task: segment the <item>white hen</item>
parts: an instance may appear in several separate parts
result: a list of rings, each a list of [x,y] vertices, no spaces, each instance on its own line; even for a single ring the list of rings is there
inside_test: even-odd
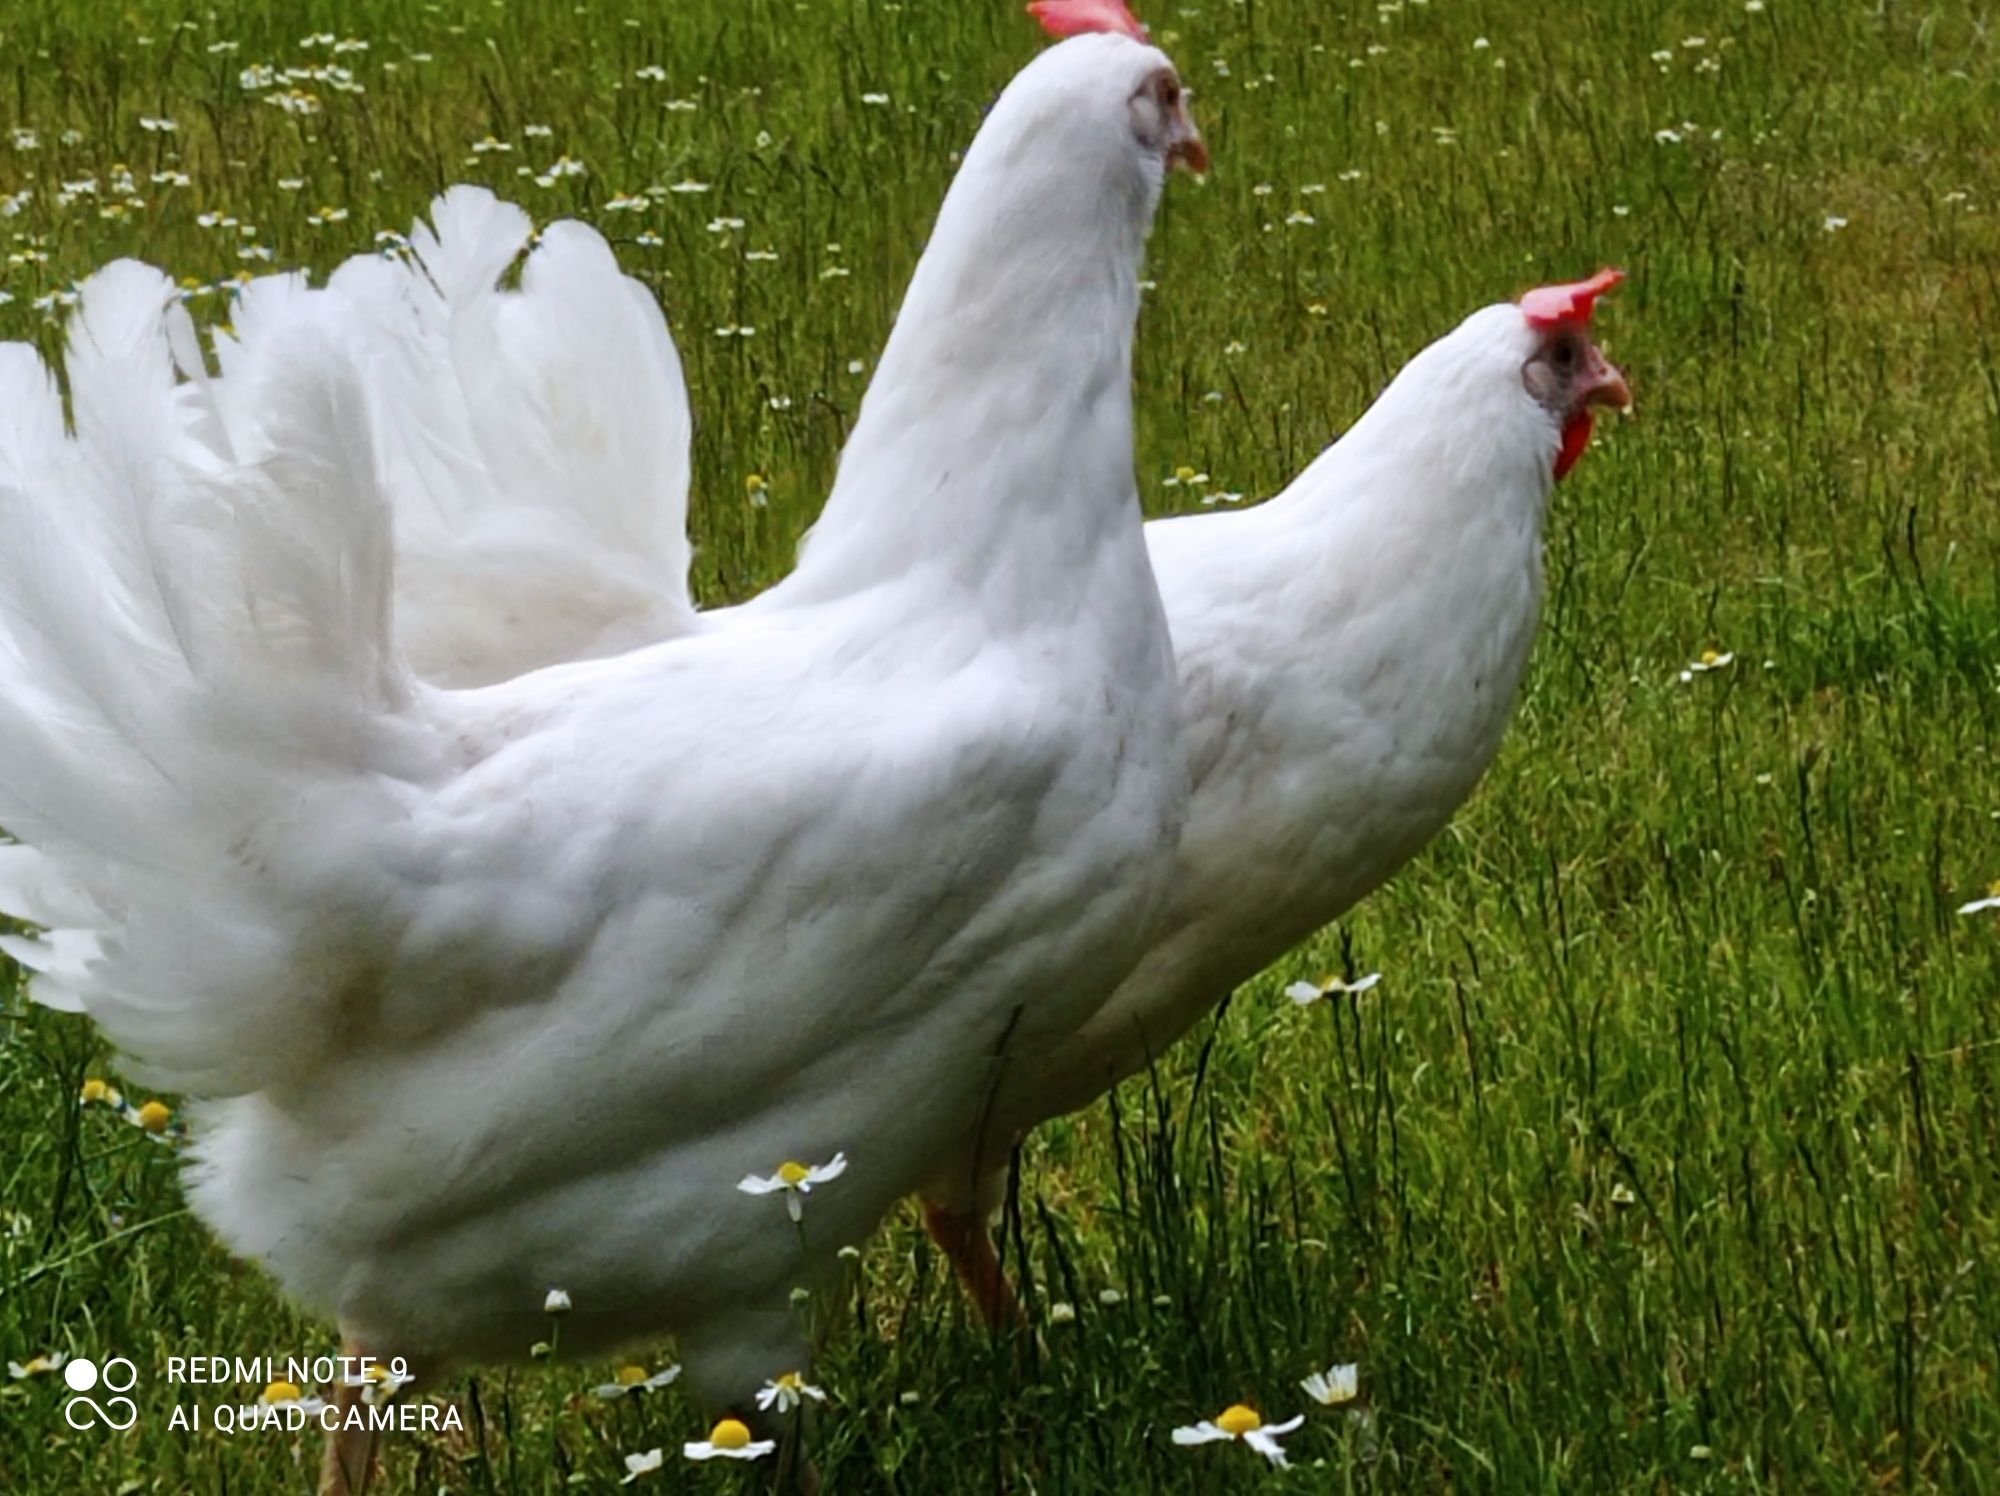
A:
[[[1222,997],[1381,884],[1443,828],[1493,759],[1509,720],[1536,628],[1542,584],[1542,525],[1550,487],[1582,455],[1597,404],[1627,404],[1627,385],[1587,336],[1595,299],[1623,277],[1609,270],[1579,285],[1548,287],[1477,313],[1411,361],[1364,416],[1280,495],[1259,507],[1152,522],[1145,531],[1177,650],[1193,786],[1168,914],[1156,943],[1107,1004],[1043,1067],[1011,1069],[997,1090],[987,1155],[962,1157],[924,1189],[928,1225],[989,1317],[1004,1317],[1010,1300],[985,1230],[1011,1140],[1040,1122],[1084,1106],[1156,1058]]]
[[[1197,149],[1168,59],[1129,37],[1085,36],[1050,49],[1012,81],[965,157],[867,398],[829,506],[781,606],[639,651],[455,693],[413,681],[393,640],[393,546],[382,475],[404,482],[424,452],[377,442],[348,298],[278,291],[210,390],[166,277],[126,262],[86,284],[68,343],[73,433],[49,375],[26,347],[0,347],[0,821],[21,840],[0,866],[0,906],[52,932],[8,946],[39,972],[38,994],[85,1008],[155,1081],[199,1095],[191,1201],[217,1232],[372,1352],[427,1364],[525,1355],[551,1284],[571,1295],[564,1347],[586,1355],[670,1329],[701,1390],[724,1402],[804,1360],[787,1293],[975,1137],[997,1069],[1041,1062],[1128,970],[1160,901],[1185,789],[1172,658],[1137,519],[1128,379],[1141,249],[1170,159]],[[739,1179],[844,1150],[852,1167],[813,1197],[803,1234]],[[673,431],[650,449],[612,441],[603,469],[674,499]],[[629,365],[664,399],[674,378],[642,321]],[[474,395],[437,417],[507,449]],[[462,331],[444,317],[411,330],[411,356]],[[653,535],[638,562],[671,573],[677,539]],[[597,318],[637,316],[604,273]],[[564,467],[561,444],[522,458]],[[194,383],[176,387],[170,344]]]

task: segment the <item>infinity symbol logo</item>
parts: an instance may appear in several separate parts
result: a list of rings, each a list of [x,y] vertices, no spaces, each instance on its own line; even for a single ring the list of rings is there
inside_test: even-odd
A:
[[[102,1368],[88,1358],[78,1357],[65,1362],[63,1373],[66,1384],[78,1394],[64,1403],[64,1417],[69,1426],[80,1431],[94,1427],[100,1422],[116,1431],[130,1430],[139,1419],[135,1400],[125,1396],[111,1396],[103,1406],[87,1394],[102,1381],[105,1390],[114,1393],[126,1393],[136,1385],[137,1373],[135,1364],[123,1357],[112,1357],[104,1362]],[[122,1422],[113,1410],[123,1412]],[[124,1381],[115,1380],[122,1370]]]

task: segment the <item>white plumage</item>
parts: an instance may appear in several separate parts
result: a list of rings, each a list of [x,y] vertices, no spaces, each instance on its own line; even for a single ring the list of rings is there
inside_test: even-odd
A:
[[[217,1232],[373,1351],[428,1363],[525,1355],[551,1285],[571,1295],[564,1347],[585,1355],[669,1329],[702,1390],[726,1401],[804,1360],[788,1291],[973,1141],[999,1074],[1040,1064],[1127,971],[1161,900],[1185,790],[1172,662],[1131,482],[1130,351],[1142,240],[1184,117],[1152,108],[1165,57],[1124,37],[1088,36],[1052,48],[1015,78],[965,158],[797,574],[758,605],[691,629],[685,589],[686,414],[670,343],[588,231],[558,227],[531,256],[518,294],[491,290],[521,240],[519,217],[478,195],[448,201],[418,276],[357,264],[321,292],[279,279],[252,291],[219,378],[204,371],[166,278],[117,264],[85,285],[68,352],[74,432],[33,355],[0,349],[0,821],[24,843],[0,862],[0,905],[53,931],[17,946],[46,996],[84,1007],[156,1082],[200,1095],[191,1200]],[[442,691],[412,675],[396,635],[396,569],[405,557],[430,607],[403,620],[436,673],[487,678],[501,655],[578,660],[476,690]],[[802,1234],[739,1179],[843,1151],[852,1166],[812,1194]],[[680,636],[615,655],[633,628]],[[489,628],[495,598],[531,601]]]
[[[1166,917],[1152,947],[1110,1000],[1042,1068],[1012,1071],[996,1096],[987,1156],[959,1159],[923,1191],[942,1242],[980,1241],[985,1213],[998,1202],[1008,1144],[1035,1124],[1085,1105],[1156,1058],[1219,1000],[1381,884],[1441,830],[1494,758],[1511,715],[1536,628],[1542,585],[1542,525],[1550,486],[1587,440],[1592,405],[1627,402],[1626,385],[1585,336],[1593,297],[1617,279],[1614,271],[1580,286],[1551,288],[1478,312],[1410,362],[1366,414],[1280,495],[1259,507],[1151,522],[1144,531],[1173,632],[1193,786]],[[993,1267],[960,1263],[983,1293]]]

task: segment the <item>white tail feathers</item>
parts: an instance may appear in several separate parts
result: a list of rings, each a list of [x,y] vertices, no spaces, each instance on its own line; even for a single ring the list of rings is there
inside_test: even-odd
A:
[[[622,274],[601,235],[578,223],[555,223],[522,261],[517,288],[498,284],[528,243],[528,219],[481,188],[457,187],[433,204],[434,227],[416,226],[411,262],[354,261],[329,285],[364,347],[396,516],[401,644],[418,674],[442,684],[480,685],[547,665],[612,654],[693,629],[686,519],[691,421],[679,358],[659,308],[645,289]]]
[[[242,424],[262,365],[292,326],[317,317],[362,371],[370,419],[395,520],[400,647],[418,676],[440,685],[480,686],[553,664],[606,656],[694,629],[686,522],[692,425],[679,358],[661,312],[647,290],[623,274],[602,237],[581,223],[555,223],[532,248],[530,219],[483,188],[456,186],[432,204],[432,223],[414,226],[407,257],[351,259],[318,291],[296,275],[262,277],[243,289],[233,311],[234,336],[218,339],[219,380],[184,362],[183,419],[191,437],[230,460],[216,433]],[[519,261],[518,286],[501,283]]]
[[[456,749],[443,698],[414,684],[407,661],[441,684],[483,684],[547,664],[601,655],[691,629],[685,515],[690,427],[680,365],[660,312],[588,228],[557,224],[522,262],[518,289],[501,285],[530,239],[527,217],[476,188],[442,197],[406,259],[357,258],[318,290],[292,274],[243,287],[211,368],[166,276],[133,262],[111,265],[85,285],[69,331],[69,427],[55,382],[30,348],[0,345],[0,825],[24,845],[0,849],[0,910],[46,927],[1,945],[35,972],[41,999],[86,1009],[159,1083],[214,1096],[299,1084],[373,996],[368,940],[395,940],[387,907],[401,874],[369,860]]]
[[[55,384],[27,349],[0,350],[0,826],[28,845],[0,852],[0,909],[52,927],[41,939],[10,939],[6,949],[41,974],[39,996],[85,1008],[159,1080],[213,1094],[273,1084],[296,1072],[302,1047],[324,1038],[331,1006],[297,958],[313,919],[296,906],[297,888],[259,868],[287,825],[309,836],[316,806],[411,769],[408,683],[391,642],[391,530],[365,422],[366,402],[337,333],[303,316],[273,337],[254,374],[194,423],[175,379],[172,345],[193,346],[170,282],[156,271],[124,261],[83,286],[66,357],[74,433],[65,433]]]

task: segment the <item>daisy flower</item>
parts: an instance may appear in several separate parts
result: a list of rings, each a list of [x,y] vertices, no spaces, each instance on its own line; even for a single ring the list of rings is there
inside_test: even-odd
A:
[[[806,1383],[799,1372],[788,1372],[767,1383],[756,1394],[756,1405],[761,1410],[775,1409],[781,1414],[788,1414],[801,1405],[803,1400],[808,1399],[824,1403],[828,1397],[823,1389]]]
[[[645,1368],[639,1365],[626,1365],[619,1368],[611,1382],[595,1386],[592,1390],[596,1396],[607,1401],[641,1394],[667,1386],[677,1379],[682,1369],[676,1364],[649,1375]]]
[[[166,1133],[172,1121],[172,1111],[166,1104],[156,1099],[150,1099],[138,1107],[127,1112],[127,1120],[152,1135],[159,1136]]]
[[[321,1398],[303,1393],[297,1385],[288,1381],[279,1380],[269,1383],[260,1396],[260,1400],[264,1405],[275,1408],[284,1407],[298,1407],[309,1417],[317,1415],[328,1406]]]
[[[753,1440],[746,1425],[733,1418],[724,1418],[714,1425],[707,1440],[685,1443],[683,1452],[687,1459],[702,1461],[718,1458],[753,1460],[771,1453],[776,1447],[776,1440]]]
[[[1713,649],[1704,650],[1698,659],[1692,662],[1680,672],[1679,678],[1682,683],[1691,682],[1696,675],[1727,669],[1735,659],[1733,652],[1720,652]]]
[[[1302,981],[1291,984],[1285,990],[1285,994],[1296,1004],[1303,1006],[1341,994],[1356,995],[1366,992],[1378,984],[1382,975],[1378,970],[1351,982],[1339,977],[1329,977],[1317,984]]]
[[[664,1461],[663,1448],[656,1447],[648,1451],[624,1456],[624,1462],[628,1473],[621,1479],[621,1484],[631,1484],[641,1476],[660,1470]]]
[[[23,1380],[35,1376],[59,1371],[68,1358],[62,1351],[32,1357],[26,1364],[9,1360],[6,1365],[10,1379]]]
[[[402,1388],[415,1379],[411,1376],[398,1373],[379,1363],[369,1362],[360,1372],[342,1378],[342,1385],[362,1388],[364,1403],[372,1406],[389,1403]]]
[[[1324,1373],[1316,1372],[1303,1379],[1301,1386],[1308,1395],[1323,1406],[1334,1407],[1354,1400],[1358,1393],[1358,1365],[1353,1363],[1331,1365]]]
[[[1299,1428],[1305,1422],[1302,1414],[1281,1424],[1266,1424],[1258,1413],[1246,1405],[1236,1404],[1227,1408],[1213,1421],[1203,1420],[1193,1425],[1174,1428],[1171,1438],[1176,1445],[1190,1446],[1219,1441],[1237,1441],[1245,1444],[1279,1467],[1285,1467],[1288,1462],[1278,1441],[1280,1437]]]
[[[803,1198],[814,1186],[834,1180],[848,1168],[843,1152],[838,1152],[826,1164],[810,1166],[789,1160],[780,1165],[776,1173],[768,1177],[746,1175],[736,1187],[742,1192],[755,1195],[785,1192],[788,1213],[794,1222],[801,1221],[803,1212]]]
[[[1970,915],[1990,909],[2000,909],[2000,880],[1996,880],[1988,885],[1983,897],[1977,898],[1960,906],[1957,912],[1962,915]]]
[[[560,1288],[550,1288],[546,1294],[542,1311],[547,1314],[560,1314],[569,1312],[573,1304],[568,1293]]]

